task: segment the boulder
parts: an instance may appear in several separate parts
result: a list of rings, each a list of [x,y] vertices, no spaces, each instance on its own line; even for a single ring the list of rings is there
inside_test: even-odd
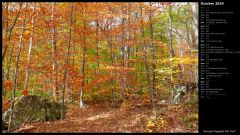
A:
[[[18,128],[21,124],[34,122],[41,121],[50,121],[59,120],[61,117],[61,104],[56,102],[41,98],[35,95],[30,95],[28,96],[24,96],[20,97],[17,101],[15,101],[13,114],[12,125],[12,129]],[[4,113],[2,119],[4,123],[8,125],[9,118],[11,110],[9,109],[5,112]],[[66,114],[67,110],[66,106],[64,106],[65,108],[64,117]]]
[[[172,101],[172,104],[179,104],[181,99],[182,98],[186,91],[186,88],[187,87],[183,86],[179,85],[181,86],[176,86],[174,92],[175,90],[174,94],[175,93],[174,97]]]

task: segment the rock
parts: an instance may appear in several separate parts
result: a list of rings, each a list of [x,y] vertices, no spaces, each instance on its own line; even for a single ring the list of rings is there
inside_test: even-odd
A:
[[[57,120],[61,118],[61,104],[56,102],[41,98],[35,95],[31,95],[27,96],[23,96],[21,97],[16,101],[15,102],[14,107],[14,111],[12,125],[12,129],[18,128],[21,124],[34,122],[41,121],[52,121]],[[11,110],[9,108],[3,115],[2,119],[4,123],[8,124],[10,114]],[[67,109],[65,105],[65,109],[64,116],[66,115]]]
[[[186,87],[184,86],[178,85],[180,86],[176,86],[174,89],[175,93],[174,97],[172,101],[172,104],[179,104],[181,99],[186,92]]]

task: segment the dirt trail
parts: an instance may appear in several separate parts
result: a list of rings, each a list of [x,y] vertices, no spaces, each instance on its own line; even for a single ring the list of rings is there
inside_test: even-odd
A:
[[[52,122],[40,122],[28,124],[23,125],[18,129],[13,132],[26,132],[24,133],[33,132],[92,132],[148,132],[147,127],[149,117],[152,115],[152,111],[148,105],[139,105],[114,108],[108,105],[104,104],[90,104],[83,109],[77,108],[69,108],[68,113],[64,121],[59,120]],[[185,132],[192,132],[197,130],[197,127],[192,128],[188,128],[182,123],[180,118],[185,115],[191,110],[180,109],[184,107],[172,106],[158,106],[162,109],[156,109],[160,110],[157,117],[165,120],[166,125],[162,127],[158,127],[153,130],[153,132],[178,132],[183,130]]]

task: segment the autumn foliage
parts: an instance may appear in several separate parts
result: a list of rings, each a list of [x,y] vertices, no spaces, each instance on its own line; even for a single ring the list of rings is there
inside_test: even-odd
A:
[[[88,103],[93,101],[98,102],[108,102],[115,106],[120,103],[125,103],[132,101],[150,103],[154,105],[161,100],[171,101],[173,88],[177,85],[182,84],[192,83],[196,84],[198,75],[197,59],[198,53],[197,28],[193,22],[196,17],[194,9],[195,3],[132,2],[74,2],[70,3],[52,2],[45,3],[29,2],[3,2],[2,7],[2,61],[3,99],[15,98],[22,95],[27,96],[30,94],[40,95],[45,97],[70,106],[77,106],[84,107]],[[164,119],[160,125],[164,130]],[[4,101],[4,106],[8,106],[8,101]]]

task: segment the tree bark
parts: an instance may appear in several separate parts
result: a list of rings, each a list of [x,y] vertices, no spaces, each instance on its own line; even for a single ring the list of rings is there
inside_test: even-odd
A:
[[[9,42],[7,41],[10,41],[11,37],[12,31],[15,26],[20,14],[20,10],[21,12],[23,2],[21,2],[20,5],[18,12],[14,20],[13,24],[10,29],[7,33],[8,37],[7,35],[7,39],[5,47],[3,47],[3,52],[2,59],[2,63],[4,61],[5,55],[7,51]]]
[[[83,19],[84,23],[84,29],[83,40],[82,55],[82,69],[81,71],[83,79],[81,83],[80,94],[80,108],[84,108],[83,99],[84,84],[85,84],[84,82],[85,78],[85,60],[86,46],[86,24],[85,15],[86,13],[84,8],[84,21]]]
[[[170,28],[168,34],[169,32],[169,38],[170,44],[169,42],[170,56],[170,60],[174,57],[173,42],[172,26],[172,7],[173,6],[169,5],[169,20]],[[172,94],[171,101],[173,102],[174,97],[176,93],[175,92],[175,88],[174,90],[175,85],[173,84],[172,90]],[[171,72],[171,83],[173,80],[173,75]],[[172,70],[173,67],[171,66],[171,70]],[[170,63],[170,65],[173,65],[171,63]]]
[[[155,87],[156,83],[155,85],[156,80],[155,67],[156,69],[155,60],[155,47],[153,43],[153,25],[151,21],[152,21],[152,6],[150,1],[150,5],[149,18],[150,24],[149,28],[150,32],[150,46],[152,54],[152,61],[153,59],[152,64],[152,79],[153,77],[152,82],[152,88],[150,94],[151,102],[154,108],[154,101],[156,94],[155,96],[156,92],[156,88]]]
[[[73,9],[73,5],[74,4],[70,3],[71,11],[70,11],[69,26],[70,24],[69,31],[68,46],[67,45],[66,59],[64,71],[63,84],[62,95],[61,110],[61,120],[65,119],[64,118],[64,110],[65,94],[66,82],[67,80],[68,64],[70,52],[71,40],[71,34],[72,28],[71,30],[72,24],[72,19]]]
[[[146,75],[147,83],[149,92],[150,94],[152,90],[151,86],[150,75],[150,70],[148,58],[148,47],[145,42],[145,37],[144,24],[143,26],[144,20],[143,15],[142,6],[140,6],[140,17],[142,22],[141,29],[141,43],[144,49],[144,58],[146,69]],[[151,99],[151,93],[150,95],[150,101]]]
[[[124,27],[125,19],[123,16],[121,25],[122,27],[122,34],[121,43],[122,41],[121,46],[122,62],[122,101],[124,104],[125,100],[125,92],[127,88],[126,85],[126,72],[125,74],[126,60],[125,62],[126,58],[126,53],[125,55],[127,48],[126,44],[125,46],[125,40],[124,42],[125,36],[125,31]],[[123,10],[124,8],[124,3],[122,3],[122,8],[121,6],[122,10],[122,14],[124,14]]]
[[[28,58],[26,70],[26,75],[24,89],[25,90],[27,91],[28,87],[29,75],[29,71],[30,67],[29,69],[31,55],[33,43],[34,35],[35,22],[35,18],[33,14],[32,19],[32,28],[30,40],[29,47]],[[34,13],[36,8],[36,4],[38,3],[34,3],[33,12]]]
[[[58,87],[58,77],[57,73],[58,74],[57,70],[58,66],[57,65],[56,50],[57,49],[56,46],[56,32],[55,27],[53,23],[54,23],[55,5],[57,3],[53,2],[52,4],[52,8],[51,11],[52,9],[51,22],[51,34],[52,50],[52,58],[53,76],[54,85],[53,88],[54,86],[53,90],[54,88],[53,95],[55,101],[56,101],[60,100],[58,98],[59,94]]]
[[[198,4],[197,3],[193,3],[191,4],[192,12],[192,28],[191,32],[192,40],[192,44],[195,46],[197,46],[198,38]]]
[[[76,43],[76,31],[74,27],[73,32],[73,49],[72,58],[73,56],[72,61],[72,66],[74,69],[75,61],[75,57]],[[74,98],[73,99],[74,88],[72,84],[71,89],[71,91],[69,91],[69,96],[71,97],[70,102],[71,104],[73,102]],[[76,4],[74,4],[74,16],[73,23],[76,24]]]
[[[9,120],[8,131],[10,134],[11,130],[12,122],[14,110],[14,106],[16,93],[17,85],[18,72],[18,68],[19,60],[21,52],[21,48],[23,45],[23,35],[25,30],[26,24],[26,19],[27,11],[28,3],[26,3],[25,10],[24,20],[22,26],[22,30],[20,35],[20,39],[17,53],[16,58],[16,62],[15,73],[14,78],[13,89],[12,93],[13,92],[12,102],[11,106],[11,110]]]
[[[6,43],[4,47],[3,45],[2,51],[3,49],[2,59],[2,63],[4,62],[5,54],[6,54],[11,37],[12,31],[15,26],[21,11],[23,2],[19,4],[21,5],[20,6],[16,16],[14,20],[13,24],[10,28],[9,30],[8,22],[9,24],[8,19],[8,2],[6,2],[7,6],[6,4],[7,15],[6,20],[7,20],[6,22],[6,26],[2,25],[5,27],[5,35],[6,41],[5,41]],[[4,67],[2,67],[2,79],[4,83]],[[7,71],[7,79],[9,79],[9,76],[10,66]],[[2,93],[4,96],[5,92],[4,87],[2,87]],[[12,52],[14,48],[13,49],[12,47],[11,56],[12,58]],[[14,43],[13,46],[14,47]],[[11,61],[11,58],[10,59]]]

